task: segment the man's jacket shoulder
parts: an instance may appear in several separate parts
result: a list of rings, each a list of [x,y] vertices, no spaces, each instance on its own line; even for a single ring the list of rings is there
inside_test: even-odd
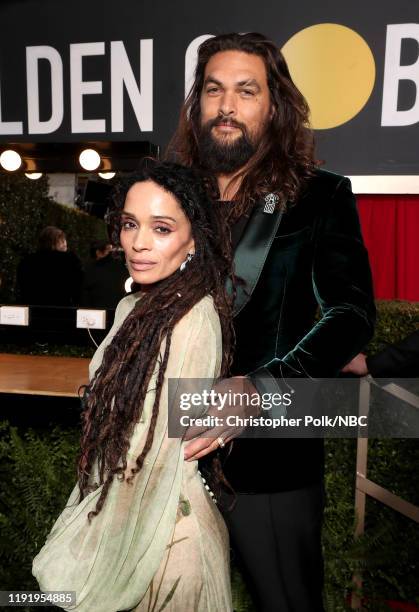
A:
[[[355,201],[351,191],[350,181],[345,177],[336,173],[321,169],[316,169],[313,174],[307,181],[303,187],[300,196],[295,202],[290,205],[288,213],[283,220],[280,229],[280,234],[287,233],[291,233],[301,227],[311,225],[321,218],[330,217],[330,215],[340,215],[343,210],[352,210],[355,205]]]
[[[350,187],[350,181],[345,176],[323,169],[317,168],[306,184],[305,195],[317,195],[321,194],[324,196],[333,196],[339,186],[345,181]]]
[[[351,185],[349,179],[339,174],[322,169],[316,169],[313,174],[306,182],[302,189],[301,193],[295,204],[295,214],[299,213],[308,221],[311,217],[312,221],[319,215],[329,215],[331,212],[331,208],[340,207],[349,203],[351,208],[353,204],[353,196],[351,190]]]

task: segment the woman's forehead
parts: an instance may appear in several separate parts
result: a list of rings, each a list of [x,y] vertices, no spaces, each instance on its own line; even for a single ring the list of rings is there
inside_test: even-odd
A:
[[[138,182],[131,186],[127,193],[124,206],[124,212],[130,212],[136,215],[145,214],[151,216],[171,216],[177,219],[184,217],[186,218],[181,206],[175,196],[158,184],[151,180]]]

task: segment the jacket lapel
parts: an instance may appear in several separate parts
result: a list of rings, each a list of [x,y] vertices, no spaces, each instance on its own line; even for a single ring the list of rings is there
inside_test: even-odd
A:
[[[242,236],[236,248],[234,257],[235,271],[235,275],[241,278],[246,284],[236,284],[236,297],[233,309],[233,315],[235,316],[242,310],[249,300],[256,286],[274,238],[277,232],[283,213],[282,211],[264,212],[266,205],[264,199],[254,207]]]

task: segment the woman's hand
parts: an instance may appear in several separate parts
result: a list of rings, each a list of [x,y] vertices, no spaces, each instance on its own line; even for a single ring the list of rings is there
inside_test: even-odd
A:
[[[259,395],[255,387],[246,376],[237,376],[225,379],[216,384],[213,389],[218,396],[222,396],[228,400],[222,405],[211,406],[204,416],[220,417],[224,425],[212,428],[192,426],[187,429],[184,439],[189,441],[185,448],[184,458],[188,461],[197,460],[214,451],[242,433],[246,426],[228,426],[225,422],[225,416],[234,416],[244,418],[257,415],[260,411],[260,407],[255,399]],[[249,402],[252,397],[252,403]]]

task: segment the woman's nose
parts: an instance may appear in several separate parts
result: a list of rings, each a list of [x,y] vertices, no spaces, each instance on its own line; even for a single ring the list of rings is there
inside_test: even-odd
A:
[[[145,228],[140,228],[135,234],[132,246],[135,251],[150,250],[152,246],[152,238],[150,232]]]

